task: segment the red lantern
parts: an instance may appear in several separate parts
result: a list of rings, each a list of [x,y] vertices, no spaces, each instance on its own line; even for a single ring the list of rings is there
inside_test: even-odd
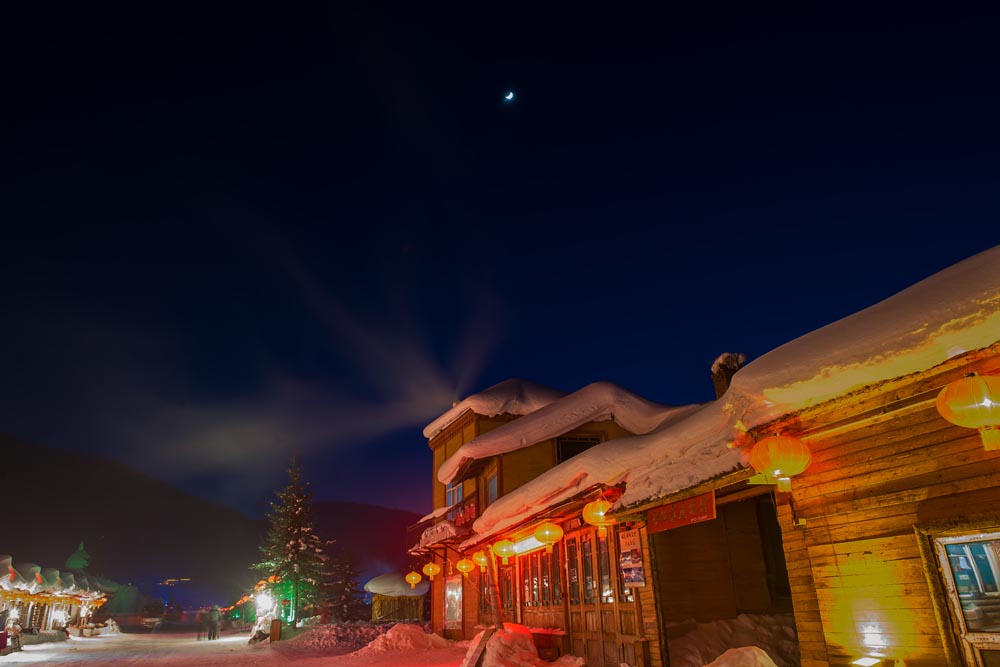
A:
[[[481,550],[474,553],[472,559],[475,563],[479,565],[481,572],[485,572],[488,560],[488,558],[485,553],[485,552]]]
[[[409,584],[411,589],[415,588],[416,584],[420,582],[422,578],[420,574],[414,571],[410,571],[405,577],[405,581]]]
[[[514,543],[509,540],[503,539],[493,544],[493,553],[502,558],[502,564],[507,565],[508,563],[508,558],[515,555]]]
[[[615,523],[615,520],[606,516],[606,512],[611,508],[612,503],[602,497],[584,506],[582,513],[582,517],[585,522],[591,525],[598,527],[598,534],[601,539],[605,538],[607,533],[607,526]]]
[[[761,440],[755,444],[750,453],[750,463],[755,470],[777,480],[777,490],[790,493],[791,487],[790,477],[801,473],[807,468],[811,461],[811,453],[806,444],[795,438],[784,436],[771,436]]]
[[[985,451],[994,451],[1000,449],[1000,376],[985,376],[974,374],[946,385],[937,396],[936,405],[939,412],[945,419],[956,425],[979,430]]]
[[[533,534],[534,538],[546,546],[547,553],[551,553],[553,549],[553,545],[557,543],[562,539],[564,532],[560,526],[550,522],[544,522],[536,528]]]
[[[463,558],[458,561],[455,565],[456,569],[462,573],[464,577],[468,577],[470,572],[475,569],[476,565],[471,559]]]
[[[429,580],[433,581],[435,575],[440,574],[441,568],[437,564],[432,562],[428,562],[422,569],[423,573],[428,576]]]

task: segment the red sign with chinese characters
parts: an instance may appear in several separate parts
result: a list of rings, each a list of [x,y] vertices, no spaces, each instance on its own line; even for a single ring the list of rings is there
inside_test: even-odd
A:
[[[650,534],[716,518],[716,507],[714,490],[709,492],[657,507],[647,511],[647,529]]]

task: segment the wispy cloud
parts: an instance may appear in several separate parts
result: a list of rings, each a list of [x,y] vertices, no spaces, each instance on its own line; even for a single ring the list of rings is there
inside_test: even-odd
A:
[[[495,349],[501,328],[497,309],[483,308],[471,314],[448,362],[435,358],[417,321],[394,327],[368,321],[331,298],[318,283],[296,268],[291,281],[315,318],[325,328],[328,350],[352,370],[339,376],[304,378],[281,363],[279,353],[246,360],[255,366],[252,382],[236,391],[211,390],[206,374],[217,371],[195,365],[189,337],[94,317],[54,311],[25,323],[23,349],[2,353],[8,373],[6,397],[0,416],[19,436],[69,448],[83,447],[108,453],[155,476],[182,483],[200,478],[214,479],[220,499],[235,503],[270,494],[276,471],[280,476],[292,451],[302,456],[354,446],[431,421],[471,386]],[[19,364],[7,363],[19,355]]]

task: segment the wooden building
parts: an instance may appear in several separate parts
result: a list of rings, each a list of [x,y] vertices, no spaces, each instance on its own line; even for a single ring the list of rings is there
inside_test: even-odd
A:
[[[809,667],[860,665],[995,667],[1000,661],[1000,444],[945,419],[938,394],[971,373],[1000,378],[1000,245],[944,271],[880,303],[781,346],[737,371],[719,399],[636,429],[620,423],[629,410],[612,411],[621,430],[564,461],[553,455],[554,440],[530,439],[534,467],[475,506],[473,521],[446,497],[412,535],[416,553],[432,554],[445,569],[433,586],[434,625],[460,638],[491,622],[478,596],[484,575],[476,568],[466,580],[451,567],[474,550],[519,545],[497,570],[503,619],[551,629],[549,656],[568,651],[586,658],[588,667],[671,664],[672,649],[685,640],[684,622],[711,622],[748,614],[779,617],[791,611],[794,654],[781,662]],[[476,440],[489,431],[469,415],[451,421],[431,447],[445,447],[434,468],[480,495],[494,473],[500,481],[508,452],[487,447],[475,454]],[[756,455],[779,435],[808,451],[790,472]],[[970,405],[1000,427],[1000,380],[993,380],[993,396],[979,394]],[[516,419],[526,430],[571,402],[563,396]],[[583,518],[590,502],[602,497],[612,503],[603,516],[607,538]],[[543,521],[560,526],[563,532],[549,555],[533,537]],[[759,640],[734,636],[732,649]],[[594,426],[567,422],[566,434]],[[701,655],[689,664],[706,664],[718,656]]]
[[[531,409],[526,416],[509,413],[492,414],[497,407],[484,407],[481,397],[470,397],[447,424],[439,420],[427,434],[435,463],[435,511],[410,529],[411,552],[439,565],[443,569],[431,583],[431,619],[434,630],[452,639],[471,638],[483,627],[496,622],[485,597],[489,572],[478,566],[465,576],[456,569],[458,562],[477,553],[492,554],[490,546],[501,538],[491,532],[476,534],[471,527],[484,510],[551,469],[604,442],[619,439],[685,415],[692,407],[672,408],[652,403],[610,383],[596,383],[564,397],[543,388],[500,385],[484,392],[488,396],[527,391],[536,395],[522,402]],[[642,629],[641,593],[619,577],[622,525],[614,526],[606,538],[599,537],[597,527],[582,522],[579,511],[602,493],[613,496],[615,491],[596,488],[583,491],[565,504],[506,528],[502,537],[510,542],[514,552],[507,558],[493,558],[502,619],[533,627],[536,644],[543,656],[554,657],[569,652],[586,657],[590,665],[618,665],[643,661],[645,634]],[[536,528],[545,521],[558,525],[565,535],[549,548],[533,536]]]
[[[812,450],[812,464],[795,479],[791,494],[781,494],[779,516],[794,595],[803,667],[850,665],[866,659],[910,667],[1000,665],[1000,451],[986,451],[976,430],[956,426],[943,419],[934,402],[944,386],[971,373],[1000,375],[1000,343],[952,358],[927,370],[881,382],[781,418],[756,429],[759,433],[792,432]]]

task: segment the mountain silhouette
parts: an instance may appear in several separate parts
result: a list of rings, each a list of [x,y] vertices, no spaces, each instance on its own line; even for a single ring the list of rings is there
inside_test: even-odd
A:
[[[6,499],[6,529],[0,533],[0,554],[10,554],[16,563],[28,561],[60,570],[82,541],[91,558],[87,572],[123,584],[133,584],[146,594],[176,597],[179,604],[229,603],[247,591],[260,576],[248,569],[259,557],[258,547],[266,527],[265,521],[192,494],[108,458],[94,454],[58,449],[0,435],[0,453],[7,465],[0,466],[0,484]],[[324,540],[335,540],[334,549],[352,553],[364,578],[406,567],[405,528],[421,517],[414,513],[361,503],[327,501],[314,503],[317,531]],[[174,590],[156,586],[167,578],[191,580]]]

